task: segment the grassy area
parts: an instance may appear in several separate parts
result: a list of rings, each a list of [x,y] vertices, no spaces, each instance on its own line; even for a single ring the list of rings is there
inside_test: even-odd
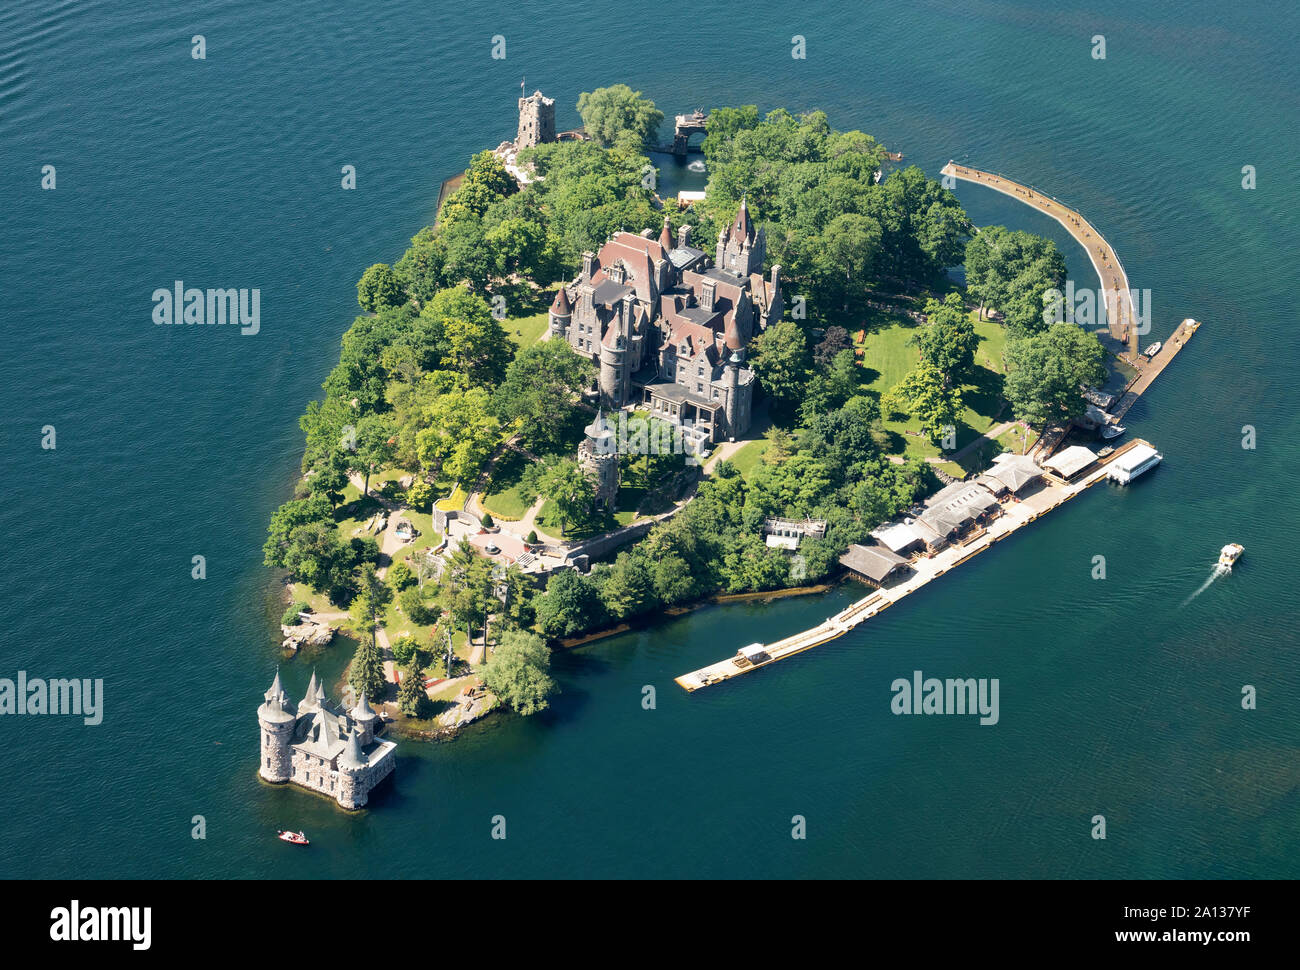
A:
[[[445,498],[438,500],[435,504],[438,509],[445,511],[459,510],[463,507],[467,497],[465,492],[458,484],[451,495]]]
[[[761,462],[770,444],[767,440],[761,439],[747,443],[739,449],[728,459],[746,481],[751,478]]]
[[[548,310],[543,311],[525,316],[508,318],[502,322],[508,336],[515,344],[519,350],[530,346],[540,340],[547,328],[549,320]]]
[[[521,520],[536,497],[522,489],[521,479],[530,462],[525,456],[512,449],[508,449],[494,465],[488,491],[482,501],[485,508],[496,518],[512,521]]]
[[[963,407],[957,423],[956,447],[960,449],[999,423],[999,413],[1003,407],[1002,390],[1005,371],[1003,356],[1006,340],[1005,328],[992,320],[977,320],[977,313],[970,314],[979,340],[975,356],[976,367],[973,380],[961,388]],[[917,351],[909,342],[919,326],[906,316],[887,316],[888,323],[866,333],[865,343],[855,345],[863,350],[861,360],[869,394],[882,395],[901,381],[917,364]],[[884,420],[884,426],[892,441],[891,452],[909,457],[940,457],[940,449],[919,433],[920,421],[910,416],[903,420]]]

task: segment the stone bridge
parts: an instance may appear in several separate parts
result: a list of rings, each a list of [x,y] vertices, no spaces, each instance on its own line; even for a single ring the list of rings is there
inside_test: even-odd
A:
[[[708,115],[698,108],[691,114],[676,115],[675,120],[674,137],[670,152],[677,156],[684,156],[688,153],[689,140],[692,134],[705,133],[708,119]]]

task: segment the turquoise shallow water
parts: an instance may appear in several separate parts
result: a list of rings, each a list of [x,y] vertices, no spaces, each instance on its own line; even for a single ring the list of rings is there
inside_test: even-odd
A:
[[[402,0],[375,11],[329,1],[311,18],[260,4],[30,4],[0,12],[1,310],[5,326],[0,452],[10,497],[0,505],[4,670],[105,678],[106,720],[94,729],[64,719],[4,718],[0,839],[7,876],[236,876],[1292,876],[1300,875],[1300,737],[1292,556],[1300,521],[1292,495],[1298,435],[1293,309],[1298,104],[1294,9],[1199,3],[909,3],[751,4],[691,10],[692,32],[631,31],[579,4],[439,6]],[[364,266],[396,257],[431,215],[439,184],[474,152],[512,136],[519,76],[558,99],[560,127],[575,125],[577,93],[621,79],[652,96],[668,114],[715,103],[826,109],[837,128],[862,127],[932,173],[953,156],[1042,186],[1082,210],[1114,243],[1135,286],[1151,289],[1157,337],[1191,314],[1206,326],[1128,422],[1168,457],[1132,489],[1099,488],[841,640],[725,687],[686,696],[670,680],[753,640],[768,640],[819,621],[859,594],[849,585],[822,597],[710,609],[556,658],[563,693],[551,712],[532,720],[497,719],[451,745],[403,745],[397,776],[367,814],[347,818],[312,796],[257,784],[255,707],[276,665],[277,594],[259,560],[266,518],[289,491],[302,444],[295,420],[335,360]],[[262,333],[154,327],[149,294],[179,278],[192,285],[262,288]],[[889,683],[913,672],[1001,679],[1001,723],[890,715]],[[1094,285],[1083,255],[1055,224],[979,187],[957,188],[974,219],[1052,234],[1077,280]],[[1248,548],[1239,570],[1181,608],[1229,539]],[[314,851],[292,854],[266,837],[287,823],[309,830]],[[358,191],[338,190],[341,165],[357,165]],[[1259,710],[1240,710],[1242,684],[1258,687]],[[1108,817],[1107,842],[1087,837],[1095,813]],[[290,663],[285,678],[298,693],[311,671]],[[58,189],[38,190],[43,164],[56,165]],[[807,36],[808,60],[789,58],[791,35]],[[488,838],[494,814],[507,816],[508,840]],[[57,451],[39,449],[43,425],[57,427]],[[207,60],[188,57],[193,34],[207,37]],[[808,840],[788,837],[794,814],[807,817]],[[189,579],[194,554],[207,556],[208,579]],[[1107,35],[1107,60],[1088,56],[1095,33]],[[190,839],[191,816],[206,816],[208,839]],[[496,33],[508,37],[505,62],[488,56]],[[1258,428],[1258,449],[1239,447],[1244,424]],[[1107,556],[1108,580],[1088,576],[1096,554]],[[640,707],[645,684],[658,686],[657,710]],[[1245,164],[1257,167],[1259,188],[1241,190]]]

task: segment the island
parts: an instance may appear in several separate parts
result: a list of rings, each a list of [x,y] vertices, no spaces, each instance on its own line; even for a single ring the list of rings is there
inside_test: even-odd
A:
[[[466,172],[446,183],[434,224],[393,265],[377,263],[357,283],[360,314],[343,336],[338,363],[300,421],[306,440],[296,494],[272,515],[265,563],[283,572],[289,602],[282,621],[286,650],[311,661],[341,629],[356,644],[339,707],[314,687],[296,710],[277,680],[262,706],[274,757],[263,777],[280,781],[295,771],[286,750],[320,751],[350,764],[381,764],[383,724],[409,737],[447,737],[490,711],[539,712],[557,688],[549,672],[551,650],[732,596],[777,596],[823,589],[844,577],[869,588],[865,598],[821,627],[777,644],[735,645],[736,655],[678,680],[689,691],[765,665],[838,635],[1100,480],[1132,479],[1159,460],[1154,446],[1128,439],[1117,421],[1197,328],[1194,320],[1145,355],[1129,347],[1132,305],[1114,291],[1126,279],[1108,243],[1093,265],[1113,268],[1099,299],[1129,308],[1115,335],[1079,325],[1061,293],[1082,288],[1051,239],[999,226],[975,227],[949,186],[981,171],[951,163],[936,180],[862,131],[837,131],[822,111],[761,113],[752,105],[678,114],[669,144],[657,141],[664,114],[625,84],[580,94],[581,129],[556,131],[554,100],[539,92],[521,98],[515,139],[472,157]],[[707,190],[660,192],[658,158],[699,154],[708,173]],[[1063,225],[1083,225],[1072,209],[1055,213]],[[327,759],[311,763],[328,777],[342,769]]]

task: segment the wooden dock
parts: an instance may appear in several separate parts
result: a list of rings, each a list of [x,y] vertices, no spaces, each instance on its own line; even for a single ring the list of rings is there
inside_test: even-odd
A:
[[[911,562],[912,572],[904,579],[889,586],[871,590],[869,594],[815,627],[765,646],[768,659],[755,662],[734,656],[676,678],[675,683],[690,692],[740,676],[840,637],[911,593],[979,554],[1047,512],[1064,504],[1107,477],[1108,465],[1135,447],[1150,444],[1139,438],[1129,441],[1106,458],[1100,459],[1079,481],[1067,483],[1053,477],[1045,477],[1043,487],[1019,502],[1006,500],[996,518],[974,537],[947,547],[931,557],[917,556]]]
[[[1100,282],[1111,336],[1122,344],[1127,344],[1134,358],[1138,357],[1142,336],[1138,332],[1128,277],[1113,248],[1101,234],[1079,213],[1058,200],[998,174],[959,165],[951,161],[940,171],[945,175],[983,185],[1019,200],[1051,217],[1068,230],[1087,253]]]
[[[1128,386],[1110,412],[1117,421],[1123,417],[1136,401],[1150,386],[1186,345],[1190,338],[1201,326],[1200,322],[1190,318],[1183,320],[1175,332],[1164,341],[1158,353],[1149,360],[1144,359],[1135,378]]]

